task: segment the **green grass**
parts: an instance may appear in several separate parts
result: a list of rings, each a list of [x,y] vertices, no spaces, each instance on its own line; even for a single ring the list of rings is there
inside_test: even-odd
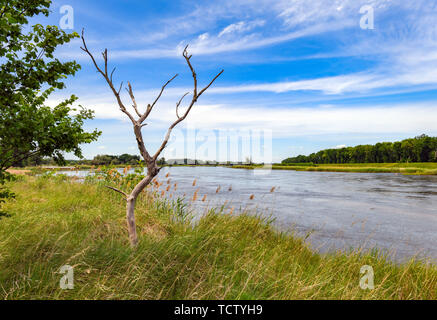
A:
[[[273,164],[271,169],[276,170],[312,171],[331,172],[344,172],[367,173],[398,173],[408,175],[437,175],[437,162],[429,162],[425,163],[370,163],[348,164],[319,164],[307,163]],[[192,167],[196,166],[209,167],[226,167],[238,169],[264,169],[263,165],[257,164],[247,165],[241,164],[243,165],[189,165],[179,164],[177,165],[165,165],[171,167]],[[63,167],[51,169],[36,167],[28,167],[23,169],[29,170],[33,173],[42,173],[50,171],[65,170]],[[91,169],[91,166],[81,165],[69,170],[84,170]],[[126,166],[115,166],[119,168],[123,168]],[[137,166],[128,166],[134,168]]]
[[[273,170],[284,170],[307,171],[338,172],[374,173],[397,173],[411,175],[437,175],[437,163],[428,162],[430,163],[374,163],[352,164],[305,164],[301,163],[297,164],[274,164],[272,167]],[[260,169],[263,167],[259,165],[238,165],[231,168],[248,169]]]
[[[359,254],[355,252],[320,255],[313,252],[299,238],[277,232],[268,222],[254,216],[208,213],[193,226],[183,219],[187,209],[144,193],[138,203],[136,211],[140,246],[133,250],[128,243],[124,215],[124,204],[118,195],[94,183],[77,183],[61,178],[23,177],[10,185],[18,199],[3,206],[12,216],[0,219],[0,298],[5,299],[437,299],[437,266],[416,261],[397,265],[380,256],[376,252]],[[373,266],[375,273],[375,290],[363,290],[359,287],[360,269],[364,265]],[[74,266],[74,290],[59,289],[60,267],[67,264]]]

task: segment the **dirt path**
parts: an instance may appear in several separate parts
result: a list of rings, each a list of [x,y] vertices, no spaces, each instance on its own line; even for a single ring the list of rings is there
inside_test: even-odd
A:
[[[30,170],[24,169],[9,169],[6,171],[12,174],[19,175],[24,175],[31,172]]]

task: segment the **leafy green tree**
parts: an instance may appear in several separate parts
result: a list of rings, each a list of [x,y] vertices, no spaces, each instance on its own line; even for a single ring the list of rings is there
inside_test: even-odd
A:
[[[402,143],[398,141],[393,143],[393,152],[395,160],[395,162],[402,161]]]
[[[118,160],[119,160],[121,164],[129,164],[134,165],[138,163],[139,160],[140,162],[140,157],[136,155],[125,154],[121,154],[123,155],[118,156]]]
[[[403,140],[401,144],[402,151],[402,155],[403,161],[408,162],[412,162],[415,160],[414,151],[414,143],[413,139],[405,139],[407,140]]]
[[[37,154],[41,156],[51,156],[60,163],[64,162],[63,152],[73,152],[78,158],[82,156],[80,144],[93,142],[101,134],[97,130],[87,133],[83,128],[84,121],[94,118],[92,112],[81,107],[78,111],[70,106],[78,99],[73,95],[52,109],[44,104],[53,90],[65,88],[64,79],[75,74],[81,67],[75,62],[62,62],[54,57],[54,52],[57,47],[66,43],[79,36],[75,33],[68,34],[54,26],[33,25],[27,33],[28,18],[38,15],[48,16],[51,1],[47,0],[8,1],[1,1],[0,22],[0,55],[1,59],[0,74],[0,168],[2,172],[16,163]],[[70,114],[76,110],[75,116]]]
[[[136,155],[124,154],[123,154],[119,156],[113,155],[96,155],[91,162],[91,164],[96,165],[118,165],[125,164],[134,165],[138,164],[138,161],[140,161],[140,157]]]
[[[430,137],[426,135],[421,135],[411,139],[406,139],[400,142],[384,142],[373,145],[359,145],[355,147],[350,147],[338,149],[328,149],[313,153],[308,156],[301,155],[283,160],[282,164],[293,163],[306,163],[310,162],[315,163],[380,163],[400,162],[402,161],[409,162],[424,162],[437,161],[437,137]]]
[[[107,165],[111,164],[114,159],[116,159],[116,156],[108,155],[97,155],[93,158],[92,163],[94,165]]]
[[[97,139],[100,134],[97,130],[86,132],[83,127],[85,121],[93,118],[93,112],[82,107],[78,111],[70,106],[78,99],[74,95],[53,108],[47,106],[46,101],[51,93],[56,90],[65,88],[64,79],[75,74],[81,68],[75,61],[63,62],[53,56],[56,48],[69,42],[74,38],[79,37],[77,33],[67,33],[55,26],[28,25],[28,19],[40,15],[45,16],[49,15],[50,0],[0,0],[0,181],[1,185],[9,176],[5,170],[34,155],[53,157],[59,164],[64,163],[63,152],[71,152],[82,158],[80,144],[89,143]]]

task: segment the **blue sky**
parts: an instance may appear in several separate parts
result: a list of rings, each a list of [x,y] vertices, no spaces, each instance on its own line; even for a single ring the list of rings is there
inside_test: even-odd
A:
[[[184,125],[174,132],[177,136],[168,149],[167,158],[183,156],[224,160],[224,151],[196,153],[187,144],[194,135],[187,132],[192,129],[200,137],[229,132],[271,132],[273,162],[298,154],[306,154],[326,148],[397,140],[422,134],[437,135],[437,0],[404,1],[400,0],[291,0],[149,1],[130,0],[82,1],[54,0],[52,8],[53,12],[49,19],[35,19],[31,21],[58,24],[63,15],[58,11],[62,5],[70,5],[74,10],[74,30],[80,32],[84,27],[88,45],[98,59],[102,50],[108,48],[110,66],[117,67],[114,78],[115,82],[128,81],[132,83],[138,103],[143,108],[154,99],[162,85],[175,74],[179,74],[152,113],[142,133],[152,153],[163,137],[166,129],[175,118],[175,104],[182,94],[192,89],[192,78],[180,52],[187,43],[201,84],[205,84],[222,68],[226,71],[201,98]],[[86,124],[88,128],[98,128],[104,132],[98,142],[83,147],[85,157],[90,158],[97,154],[138,153],[130,122],[120,111],[106,83],[94,70],[88,58],[80,49],[79,39],[57,51],[62,59],[76,59],[83,67],[75,78],[67,80],[68,89],[53,95],[48,102],[54,104],[71,92],[80,97],[79,103],[96,111],[96,119]],[[364,14],[359,11],[365,5],[372,6],[374,14],[374,29],[364,29],[359,26]],[[124,95],[125,105],[131,105],[128,97]],[[242,151],[239,155],[243,157],[250,155]]]

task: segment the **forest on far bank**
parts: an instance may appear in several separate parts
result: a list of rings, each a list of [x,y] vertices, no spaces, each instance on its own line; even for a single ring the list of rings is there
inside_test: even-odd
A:
[[[64,164],[68,166],[85,165],[91,166],[92,165],[96,166],[103,165],[137,165],[142,161],[138,155],[123,154],[119,155],[114,155],[100,154],[89,160],[88,159],[66,160]],[[53,158],[40,156],[41,155],[35,155],[23,160],[15,165],[17,167],[28,167],[45,165],[48,166],[57,166],[58,164]],[[165,163],[165,158],[161,158],[157,161],[161,165]]]
[[[437,137],[430,137],[424,134],[413,138],[411,138],[396,142],[383,142],[372,145],[360,145],[353,147],[336,148],[322,150],[316,153],[313,153],[307,156],[303,155],[288,158],[282,161],[282,164],[297,163],[331,164],[354,163],[384,163],[407,162],[437,162]]]
[[[304,163],[325,164],[369,163],[403,163],[426,162],[437,162],[437,137],[432,137],[425,135],[421,135],[414,138],[411,138],[396,142],[383,142],[372,145],[360,145],[353,147],[335,148],[327,149],[308,155],[300,155],[283,160],[282,164]],[[100,154],[91,159],[66,160],[65,165],[75,166],[78,165],[137,165],[140,161],[140,157],[137,155],[124,154],[120,155],[114,155]],[[53,158],[35,155],[16,164],[16,167],[21,167],[47,165],[57,165]],[[158,160],[158,164],[162,165],[166,163],[166,159],[162,157]],[[197,164],[195,159],[192,164]]]

